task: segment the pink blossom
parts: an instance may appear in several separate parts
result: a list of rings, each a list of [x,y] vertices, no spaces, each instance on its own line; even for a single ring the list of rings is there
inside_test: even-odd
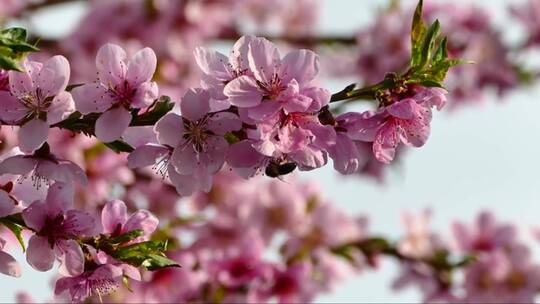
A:
[[[286,160],[291,161],[297,164],[301,170],[308,170],[320,167],[326,164],[327,158],[326,149],[330,146],[335,143],[335,132],[332,127],[322,125],[316,116],[306,113],[294,112],[287,114],[280,112],[258,124],[259,141],[254,144],[254,148],[260,153],[266,156],[279,159],[286,156]]]
[[[65,276],[75,276],[81,274],[84,268],[84,258],[82,249],[75,239],[93,234],[95,226],[94,218],[85,212],[71,208],[74,194],[73,187],[68,184],[57,182],[51,186],[44,201],[35,201],[21,213],[27,226],[36,232],[29,240],[27,252],[27,261],[35,270],[46,271],[52,268],[55,257],[61,262],[59,272]]]
[[[429,229],[429,224],[431,217],[431,211],[428,208],[418,215],[413,215],[409,213],[405,213],[403,216],[403,220],[406,231],[405,235],[398,244],[397,248],[400,253],[405,256],[417,258],[429,257],[434,254],[436,250],[444,248],[440,238]]]
[[[0,106],[0,119],[7,123],[21,126],[18,134],[20,150],[29,153],[35,151],[47,140],[49,127],[63,120],[74,111],[74,104],[71,94],[65,91],[70,75],[70,68],[68,60],[62,56],[54,56],[43,64],[39,62],[26,60],[22,62],[23,72],[9,71],[10,92],[0,90],[0,99],[4,101]]]
[[[195,49],[195,59],[203,74],[201,78],[201,86],[208,91],[211,97],[211,106],[212,110],[223,110],[229,108],[230,104],[223,92],[226,84],[242,75],[251,74],[248,63],[248,49],[250,42],[256,38],[252,36],[243,36],[235,43],[228,58],[219,52],[200,47]]]
[[[73,92],[77,110],[83,114],[96,113],[103,113],[96,122],[95,133],[97,138],[105,142],[110,142],[120,138],[131,122],[131,110],[149,106],[158,96],[158,88],[156,83],[150,81],[156,69],[157,60],[154,52],[149,48],[145,48],[137,52],[128,62],[126,52],[119,46],[112,44],[106,44],[99,49],[96,59],[96,64],[98,72],[98,81],[75,88]]]
[[[457,245],[458,249],[467,252],[487,252],[515,244],[517,234],[516,229],[512,224],[501,223],[497,222],[494,216],[491,212],[485,211],[478,215],[474,225],[469,225],[459,222],[455,222],[453,225],[453,232]]]
[[[78,166],[71,161],[60,159],[51,153],[47,144],[45,144],[33,154],[25,155],[17,155],[4,159],[0,164],[0,174],[8,174],[21,175],[22,180],[30,176],[35,187],[39,189],[42,183],[48,184],[51,180],[66,183],[70,183],[77,182],[83,185],[87,184],[87,178],[84,171]]]
[[[55,295],[59,295],[67,291],[68,291],[72,302],[81,303],[88,298],[94,295],[98,295],[99,297],[113,293],[120,287],[120,280],[123,274],[121,268],[108,264],[96,266],[97,268],[85,271],[79,275],[72,277],[64,277],[57,280],[55,286]]]
[[[16,277],[20,277],[21,275],[21,271],[19,263],[9,254],[7,252],[3,251],[6,243],[6,241],[0,237],[0,273],[11,276]]]
[[[5,184],[0,184],[0,218],[11,214],[15,212],[15,208],[19,203],[18,199],[11,194],[14,184],[10,181]]]
[[[104,207],[101,214],[101,219],[103,227],[103,233],[109,234],[112,236],[118,236],[131,231],[138,230],[142,230],[144,235],[132,241],[133,242],[138,242],[148,240],[150,236],[155,230],[157,227],[159,222],[157,218],[147,210],[139,210],[128,217],[127,210],[125,203],[119,200],[114,200],[107,203]]]
[[[229,145],[223,136],[228,132],[240,129],[242,124],[235,114],[228,112],[209,113],[210,109],[210,95],[205,91],[198,89],[192,89],[186,93],[181,104],[182,116],[172,113],[168,113],[157,122],[155,129],[158,135],[158,140],[160,144],[175,148],[170,158],[170,163],[174,170],[168,170],[169,177],[181,195],[188,195],[198,190],[209,192],[212,182],[212,175],[219,171],[223,165]]]
[[[532,46],[536,44],[540,43],[540,23],[538,19],[540,16],[540,2],[533,0],[529,0],[519,5],[515,5],[511,7],[511,11],[512,15],[518,19],[522,24],[528,33],[528,37],[527,46]]]
[[[225,86],[224,93],[228,98],[231,104],[241,108],[240,117],[246,121],[259,121],[268,117],[276,115],[282,109],[286,114],[296,112],[316,111],[329,102],[330,93],[324,89],[316,87],[313,83],[319,69],[318,56],[310,50],[299,50],[288,53],[282,60],[276,46],[264,38],[254,38],[249,42],[248,53],[248,64],[253,76],[245,75],[236,78]]]
[[[429,88],[415,87],[411,95],[403,98],[397,96],[397,100],[393,100],[390,105],[382,108],[376,112],[367,112],[362,122],[356,124],[354,129],[349,131],[350,137],[365,141],[373,141],[373,151],[376,159],[384,163],[389,163],[394,159],[396,150],[400,143],[413,147],[420,147],[424,145],[430,134],[430,124],[432,117],[432,113],[431,108],[435,106],[440,110],[444,105],[446,99],[444,95],[446,91],[438,88]]]

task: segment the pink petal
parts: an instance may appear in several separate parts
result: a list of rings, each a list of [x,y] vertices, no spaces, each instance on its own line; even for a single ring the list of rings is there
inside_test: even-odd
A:
[[[155,125],[154,129],[157,134],[158,141],[160,144],[167,145],[171,147],[175,147],[179,145],[182,140],[181,134],[183,134],[184,130],[182,118],[178,115],[173,113],[168,113],[160,119]]]
[[[60,275],[65,276],[76,276],[82,274],[84,270],[84,255],[82,250],[79,244],[74,240],[63,240],[59,241],[55,247],[56,255],[60,263],[58,271]]]
[[[184,196],[188,196],[194,193],[197,189],[197,184],[198,186],[197,180],[192,177],[194,176],[188,175],[182,175],[178,174],[172,165],[168,169],[168,175],[171,182],[175,187],[178,194]]]
[[[103,86],[103,84],[95,82],[96,83],[89,83],[79,87],[73,89],[72,93],[76,108],[80,112],[85,115],[91,113],[99,113],[103,112],[107,110],[114,104],[115,100],[113,96],[107,92],[107,88]]]
[[[55,256],[54,252],[51,248],[47,238],[34,235],[29,239],[26,255],[26,259],[29,264],[35,269],[39,271],[47,271],[51,269],[54,263]]]
[[[25,175],[32,171],[37,164],[37,160],[31,157],[23,155],[15,155],[17,156],[10,157],[6,159],[0,163],[0,174],[6,174]]]
[[[280,111],[282,107],[281,103],[274,101],[266,101],[268,102],[263,102],[253,107],[248,109],[248,117],[256,121],[260,121],[273,116]]]
[[[58,55],[54,56],[44,63],[41,69],[37,74],[36,85],[41,90],[45,97],[55,96],[66,88],[69,81],[70,75],[70,66],[68,60],[62,56]]]
[[[169,153],[169,149],[162,146],[154,145],[144,145],[138,147],[132,152],[128,155],[128,166],[131,168],[140,168],[155,165],[156,161],[165,156]]]
[[[252,142],[245,140],[234,144],[230,146],[227,155],[227,162],[231,167],[235,168],[240,168],[251,169],[251,173],[247,173],[249,177],[251,174],[256,172],[264,158],[264,156],[256,151],[252,146]]]
[[[351,139],[356,140],[368,142],[374,141],[377,134],[381,127],[385,121],[385,117],[380,113],[375,113],[370,111],[366,111],[358,115],[356,113],[352,113],[352,115],[348,115],[348,113],[342,115],[347,115],[347,119],[351,121],[347,124],[347,134]]]
[[[128,264],[121,264],[120,267],[122,268],[123,274],[124,275],[132,279],[137,281],[141,281],[141,275],[140,270],[136,267],[132,266]]]
[[[4,217],[14,212],[15,202],[6,191],[0,189],[0,217]]]
[[[197,166],[198,166],[200,162],[197,158],[197,155],[190,144],[185,147],[179,147],[175,148],[171,157],[171,163],[179,174],[186,175],[192,174]]]
[[[225,81],[230,80],[231,74],[228,63],[229,63],[229,59],[224,55],[218,52],[211,50],[205,48],[197,47],[194,52],[196,62],[204,74],[210,75],[220,80]]]
[[[48,208],[48,212],[49,216],[53,217],[60,213],[62,213],[72,207],[75,193],[72,183],[67,183],[57,182],[49,187],[46,199],[46,203]]]
[[[10,94],[10,92],[0,91],[0,101],[1,99],[0,108],[0,119],[8,123],[14,123],[14,124],[18,122],[27,114],[28,110],[19,100]]]
[[[24,60],[22,63],[22,66],[25,72],[10,71],[9,76],[10,90],[14,95],[19,96],[35,91],[34,81],[37,77],[37,73],[41,70],[42,64],[38,62]]]
[[[47,216],[48,207],[44,201],[35,201],[22,211],[22,216],[27,226],[36,231],[40,231],[43,227]]]
[[[248,35],[247,36],[243,36],[239,39],[237,41],[234,45],[229,56],[229,61],[233,68],[238,71],[242,71],[249,70],[249,61],[248,59],[249,45],[253,40],[258,39],[254,36]]]
[[[209,120],[207,124],[207,128],[212,131],[216,134],[220,135],[224,135],[225,133],[233,131],[240,130],[242,126],[242,122],[239,119],[237,115],[229,112],[218,113],[213,115]]]
[[[147,47],[137,52],[128,63],[126,80],[127,79],[128,83],[134,87],[137,87],[141,84],[145,82],[149,82],[152,78],[155,72],[157,64],[157,59],[155,54],[153,50]]]
[[[96,226],[94,217],[88,213],[84,211],[76,209],[70,209],[65,212],[65,218],[63,226],[66,232],[75,235],[82,237],[87,236],[92,236],[99,232]]]
[[[32,119],[21,126],[18,133],[19,145],[22,152],[28,153],[32,153],[43,145],[47,139],[49,130],[49,126],[47,122],[40,119]]]
[[[105,84],[112,84],[112,86],[121,85],[123,81],[126,77],[127,69],[125,62],[127,58],[125,51],[119,46],[114,44],[106,44],[101,47],[98,51],[96,58],[96,65],[100,81]]]
[[[210,110],[210,104],[209,106],[210,99],[210,95],[205,91],[201,89],[189,89],[186,93],[182,99],[180,106],[182,116],[192,121],[196,121],[204,117]]]
[[[11,276],[16,277],[20,277],[21,275],[21,269],[19,263],[10,255],[5,252],[1,251],[0,252],[0,273]]]
[[[153,129],[153,126],[137,126],[135,127],[130,127],[124,132],[123,137],[124,141],[133,147],[137,147],[148,144],[157,144],[157,138],[156,134]]]
[[[313,51],[302,49],[288,53],[282,60],[280,74],[284,82],[286,83],[294,79],[302,86],[312,81],[318,73],[319,69],[319,58]]]
[[[72,113],[75,111],[75,105],[72,96],[69,92],[64,91],[56,95],[53,100],[48,110],[47,115],[47,122],[50,126],[65,119]]]
[[[151,105],[155,100],[159,98],[159,91],[158,86],[156,82],[146,82],[139,85],[136,90],[136,94],[133,97],[131,104],[132,107],[137,108],[143,108]]]
[[[413,118],[408,120],[400,120],[399,123],[401,127],[400,137],[404,144],[415,147],[419,147],[423,146],[429,137],[430,133],[430,123],[432,116],[431,109],[425,106],[421,106],[415,103],[415,114]]]
[[[124,132],[128,127],[131,121],[132,117],[130,112],[122,107],[116,107],[105,112],[97,119],[95,127],[95,131],[96,137],[100,140],[104,142],[111,142],[116,140],[120,138]]]
[[[127,215],[127,210],[126,206],[124,202],[119,200],[112,200],[105,205],[102,211],[101,215],[101,219],[103,227],[103,233],[111,233],[115,232],[118,228],[124,225],[128,218]]]
[[[220,170],[223,166],[229,145],[226,140],[222,137],[218,136],[213,136],[208,138],[206,142],[207,146],[205,151],[199,155],[199,163],[206,166],[206,171],[213,174]]]
[[[148,237],[152,233],[153,233],[159,224],[159,220],[151,213],[146,210],[139,210],[129,217],[123,228],[123,232],[127,232],[135,230],[140,229],[144,231],[144,235]]]
[[[262,100],[264,94],[260,91],[255,79],[249,76],[242,76],[233,80],[226,85],[224,89],[224,94],[228,97],[230,104],[240,107],[252,107],[260,104]]]
[[[388,164],[394,159],[395,153],[396,148],[398,147],[399,141],[398,135],[396,130],[397,126],[393,122],[389,122],[383,126],[378,133],[373,144],[373,149],[375,157],[378,161]]]
[[[39,162],[35,169],[38,176],[44,177],[48,179],[65,183],[70,183],[77,182],[83,185],[87,185],[87,178],[85,172],[77,165],[71,162],[67,161],[62,162],[58,164],[47,160],[44,160]]]
[[[256,79],[264,83],[270,83],[274,74],[277,74],[280,64],[280,56],[276,46],[265,38],[255,38],[249,45],[248,58],[250,70],[253,71]]]
[[[351,141],[346,135],[337,136],[336,144],[329,149],[329,153],[333,161],[334,169],[343,174],[351,174],[357,171],[359,167],[359,158],[360,156],[357,148],[353,141]]]
[[[402,119],[412,119],[415,113],[416,103],[413,99],[406,99],[401,101],[400,101],[393,104],[387,107],[386,110],[393,116]]]

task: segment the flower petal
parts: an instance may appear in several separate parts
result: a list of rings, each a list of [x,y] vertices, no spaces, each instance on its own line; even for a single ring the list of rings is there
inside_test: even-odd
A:
[[[47,122],[40,119],[33,119],[22,125],[18,132],[19,146],[21,150],[26,153],[32,153],[43,145],[48,138],[49,126]]]
[[[16,202],[13,200],[7,192],[1,189],[0,190],[0,217],[4,217],[13,213],[15,205]]]
[[[55,247],[55,252],[60,264],[58,271],[60,275],[65,276],[76,276],[82,274],[84,270],[84,255],[82,250],[79,244],[74,240],[61,240]]]
[[[394,159],[395,155],[395,151],[398,146],[399,142],[398,135],[396,129],[397,127],[394,122],[388,122],[380,129],[373,143],[373,151],[376,159],[381,162],[388,164]]]
[[[233,131],[240,130],[242,126],[242,122],[241,122],[236,114],[228,112],[220,112],[222,113],[217,113],[212,116],[207,123],[207,128],[212,131],[216,134],[220,135],[224,135],[225,133]]]
[[[216,51],[200,47],[197,47],[194,52],[195,59],[199,67],[204,74],[210,75],[215,78],[222,81],[226,81],[230,80],[231,76],[231,72],[228,65],[229,59],[224,55]]]
[[[157,227],[159,223],[159,221],[153,214],[146,210],[139,210],[132,215],[131,215],[125,224],[123,228],[123,233],[128,232],[139,229],[143,230],[146,237],[149,237],[151,233],[153,233]]]
[[[72,96],[69,92],[63,91],[55,96],[48,110],[47,117],[47,122],[50,126],[65,119],[72,113],[75,111],[75,105]]]
[[[38,62],[25,60],[21,64],[24,72],[10,71],[9,76],[10,90],[14,95],[19,96],[35,91],[34,80],[37,79],[37,73],[42,69],[42,64]]]
[[[285,84],[294,79],[299,83],[301,87],[304,86],[313,80],[318,73],[319,69],[319,58],[313,51],[302,49],[288,53],[282,60],[280,74]]]
[[[185,147],[179,147],[175,148],[171,157],[171,163],[179,174],[186,175],[192,174],[197,166],[198,166],[200,162],[197,158],[197,155],[190,144]]]
[[[36,85],[41,91],[45,97],[49,97],[54,96],[61,92],[65,90],[69,81],[70,75],[70,66],[68,60],[64,56],[58,55],[54,56],[45,62],[41,69],[37,74]]]
[[[0,91],[0,119],[8,123],[17,123],[27,114],[28,110],[18,99],[10,94],[10,92],[4,91]]]
[[[131,121],[132,117],[130,112],[122,107],[116,107],[105,112],[97,119],[95,127],[95,133],[97,138],[102,141],[108,143],[116,140],[120,138],[124,132],[128,127]]]
[[[48,179],[65,183],[71,183],[75,181],[83,185],[87,185],[87,178],[85,172],[77,165],[69,161],[64,161],[58,164],[47,160],[44,160],[39,162],[35,169],[38,176],[44,177]]]
[[[128,219],[127,214],[127,208],[124,202],[119,200],[112,200],[107,203],[104,207],[101,214],[101,219],[103,227],[103,233],[112,233],[117,231],[118,227],[122,227],[127,220]]]
[[[49,187],[46,199],[46,203],[48,208],[48,212],[49,216],[53,217],[60,213],[62,213],[72,207],[75,193],[72,183],[57,182]]]
[[[85,115],[91,113],[99,113],[103,112],[107,110],[114,104],[115,100],[113,96],[107,92],[107,88],[103,86],[103,84],[96,82],[92,83],[84,84],[83,86],[77,87],[72,91],[73,97],[77,111],[78,111]]]
[[[23,155],[15,155],[17,156],[10,157],[6,159],[0,163],[0,174],[6,174],[25,175],[34,169],[37,163],[37,159]]]
[[[12,256],[5,252],[1,251],[0,252],[0,273],[11,276],[16,277],[20,277],[21,275],[21,269],[19,264]]]
[[[184,131],[182,117],[174,113],[168,113],[160,119],[159,119],[154,128],[154,129],[157,134],[158,141],[160,144],[167,145],[171,147],[175,147],[179,145],[182,140],[182,135]]]
[[[131,104],[132,107],[137,108],[141,108],[149,106],[159,97],[159,91],[158,86],[156,82],[145,82],[138,86],[136,93],[133,97]]]
[[[47,216],[47,204],[43,201],[35,201],[22,211],[22,216],[25,223],[28,227],[36,231],[40,231],[43,227]]]
[[[26,259],[29,264],[35,269],[39,271],[47,271],[51,269],[54,263],[55,256],[54,252],[51,248],[47,238],[35,235],[29,239],[26,255]]]
[[[277,73],[280,66],[280,56],[276,46],[265,38],[254,38],[249,45],[248,58],[250,68],[253,72],[256,79],[264,83],[270,83],[273,77]]]
[[[140,168],[150,166],[155,164],[159,159],[163,157],[169,153],[169,149],[165,147],[157,145],[142,145],[144,146],[137,147],[134,151],[129,154],[128,159],[128,166],[131,168]]]
[[[125,51],[119,46],[114,44],[109,43],[101,47],[98,51],[96,58],[96,65],[100,81],[104,84],[120,85],[126,77],[127,67],[125,62],[127,58]]]
[[[180,106],[182,116],[192,121],[196,121],[204,117],[210,110],[210,95],[205,91],[201,89],[189,89],[186,93],[182,99]]]
[[[224,89],[224,94],[228,97],[230,104],[240,107],[253,107],[260,104],[263,98],[263,92],[259,90],[259,88],[255,79],[249,76],[242,76],[233,80],[226,85]]]
[[[128,63],[126,80],[127,79],[128,83],[134,87],[137,87],[141,84],[145,82],[149,82],[152,78],[155,72],[157,64],[157,59],[155,54],[153,50],[147,47],[136,53]]]

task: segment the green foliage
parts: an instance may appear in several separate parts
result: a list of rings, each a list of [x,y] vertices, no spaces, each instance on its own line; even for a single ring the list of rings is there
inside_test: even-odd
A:
[[[35,46],[26,41],[27,37],[27,33],[25,29],[16,27],[14,28],[10,28],[0,31],[0,68],[6,70],[13,70],[22,71],[19,62],[30,52],[34,52],[40,50]]]
[[[143,267],[149,270],[155,270],[167,267],[180,267],[180,265],[174,261],[166,257],[164,253],[167,248],[167,242],[159,241],[148,241],[121,247],[112,254],[113,257],[124,262],[137,267]]]
[[[2,224],[14,234],[22,248],[23,251],[25,251],[25,246],[23,238],[22,233],[25,228],[24,222],[20,213],[18,214],[12,215],[2,218],[0,218],[0,224]]]
[[[447,49],[447,37],[441,37],[441,25],[437,19],[428,28],[422,19],[423,0],[420,0],[416,8],[413,20],[411,32],[411,53],[410,68],[403,77],[406,83],[417,83],[429,87],[441,87],[448,71],[452,67],[459,64],[467,63],[466,61],[458,59],[449,59]]]

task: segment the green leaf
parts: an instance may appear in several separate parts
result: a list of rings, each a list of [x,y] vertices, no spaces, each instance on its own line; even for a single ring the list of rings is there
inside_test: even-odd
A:
[[[22,248],[23,252],[26,250],[23,237],[22,238],[22,233],[25,227],[21,225],[12,220],[9,216],[4,218],[0,218],[0,223],[4,225],[7,228],[14,234]]]
[[[435,63],[439,62],[448,58],[447,47],[447,37],[444,37],[441,42],[433,57],[433,62]]]
[[[134,148],[127,143],[121,140],[117,140],[112,142],[106,143],[104,143],[106,146],[117,153],[125,152],[129,153],[134,151]]]
[[[145,126],[152,125],[156,122],[167,113],[173,109],[174,105],[171,101],[170,97],[166,96],[161,96],[159,100],[155,104],[149,111],[141,115],[134,117],[130,125],[131,126]]]
[[[411,45],[412,49],[411,56],[411,63],[410,63],[412,67],[418,66],[421,60],[421,51],[425,33],[426,31],[426,26],[422,19],[423,1],[421,0],[418,3],[414,13],[411,31]]]
[[[26,41],[27,33],[25,29],[23,28],[18,27],[15,27],[11,28],[5,29],[0,32],[0,36],[15,40]]]
[[[164,256],[160,255],[153,254],[149,254],[145,260],[140,265],[151,271],[157,270],[162,268],[171,267],[180,267],[180,266],[177,262],[170,259]]]
[[[435,44],[437,38],[440,31],[440,24],[437,19],[429,28],[427,31],[422,45],[420,62],[418,64],[419,70],[426,66],[429,62],[431,58]]]
[[[136,230],[131,231],[115,237],[108,239],[109,243],[114,244],[120,244],[128,242],[137,238],[144,235],[144,231],[140,229],[136,229]]]

